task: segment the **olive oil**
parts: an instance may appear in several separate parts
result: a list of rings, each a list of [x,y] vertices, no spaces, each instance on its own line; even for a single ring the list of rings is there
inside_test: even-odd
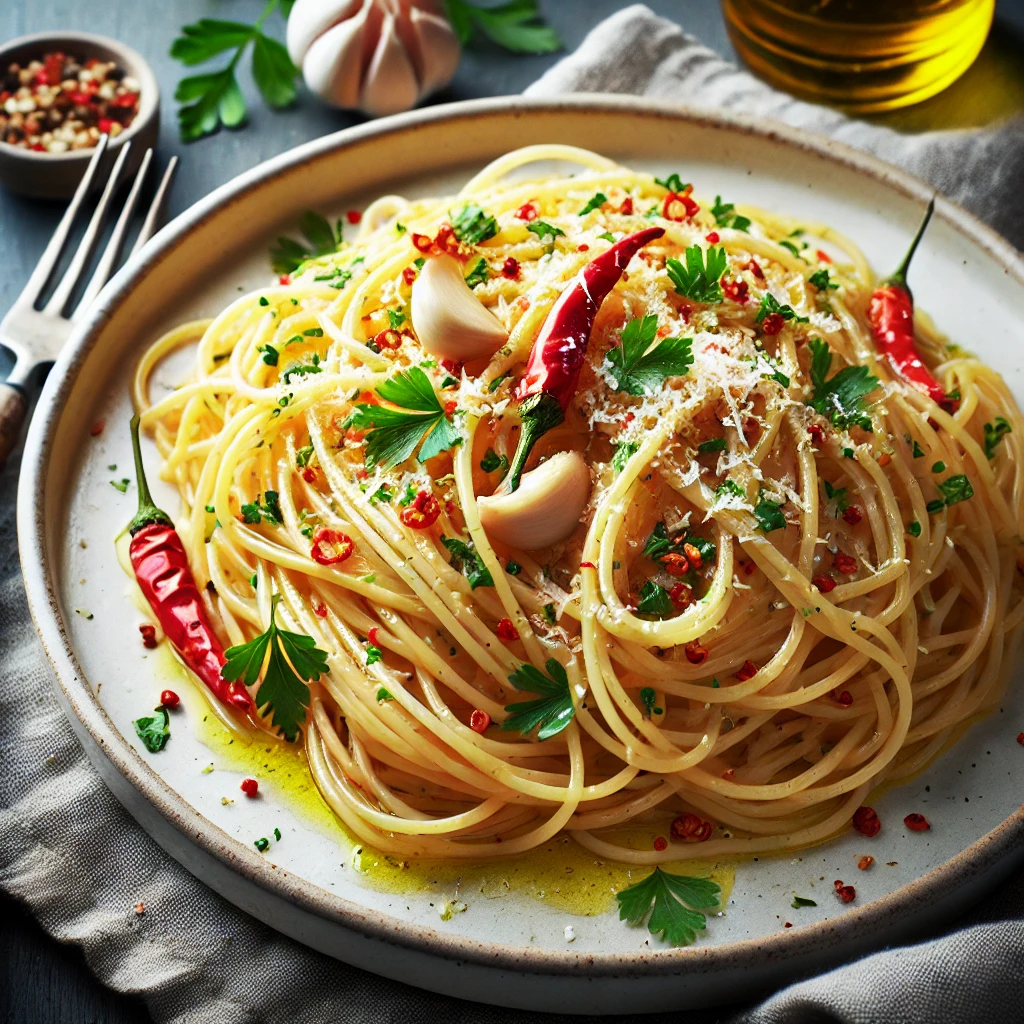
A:
[[[859,113],[879,112],[917,103],[940,92],[962,75],[977,57],[987,37],[993,19],[995,0],[723,0],[723,12],[730,37],[739,55],[756,74],[773,85],[806,99],[832,104]]]

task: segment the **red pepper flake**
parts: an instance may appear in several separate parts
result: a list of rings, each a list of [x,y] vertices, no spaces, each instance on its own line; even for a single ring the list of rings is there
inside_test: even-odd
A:
[[[811,579],[812,585],[819,591],[826,594],[831,592],[836,587],[836,583],[830,576],[824,575],[817,575]]]
[[[815,446],[819,447],[823,446],[825,439],[825,432],[823,427],[817,423],[808,425],[808,433],[812,440]]]
[[[664,199],[662,207],[662,215],[666,220],[683,221],[690,219],[700,210],[700,206],[686,194],[680,194],[670,191]],[[681,205],[682,211],[678,210]]]
[[[457,407],[457,401],[453,399],[445,403],[444,410],[445,414],[450,417],[455,411]]]
[[[785,321],[782,315],[778,313],[770,313],[762,319],[761,328],[762,332],[766,335],[773,336],[779,334],[784,327]]]
[[[403,339],[403,335],[395,329],[388,328],[375,335],[373,339],[374,344],[380,349],[385,349],[396,350],[401,346]]]
[[[816,252],[816,256],[819,262],[822,262],[830,264],[833,262],[830,256],[819,248]]]
[[[343,533],[326,527],[318,527],[313,534],[313,543],[311,547],[311,557],[320,565],[332,565],[342,563],[351,556],[354,550],[354,544],[350,537]]]
[[[105,427],[105,422],[103,419],[96,421],[90,429],[90,435],[94,437],[99,436],[103,431]]]
[[[702,823],[702,819],[694,813],[684,813],[673,820],[671,827],[671,833],[674,838],[683,839],[691,838],[700,827]]]
[[[413,529],[425,529],[433,525],[440,515],[440,506],[435,496],[430,492],[421,489],[409,505],[402,509],[399,518],[403,524]]]
[[[417,278],[417,269],[413,264],[404,268],[402,272],[402,279],[405,284],[411,286]]]
[[[762,280],[764,279],[764,274],[762,269],[755,259],[750,259],[746,265],[746,267],[757,279]]]
[[[707,659],[709,652],[699,641],[694,640],[687,643],[684,648],[685,655],[688,661],[692,664],[701,664]]]
[[[413,233],[411,237],[412,243],[417,250],[424,253],[429,253],[432,247],[433,243],[429,236],[417,233]]]
[[[683,550],[691,566],[695,569],[700,569],[703,564],[702,556],[699,550],[693,545],[689,543],[684,543]]]
[[[160,699],[160,704],[168,709],[175,709],[180,703],[180,699],[178,695],[174,690],[166,689],[161,692]]]
[[[665,850],[669,844],[664,836],[659,836],[654,839],[653,846],[656,851],[660,852]]]
[[[713,832],[713,826],[711,822],[706,820],[701,823],[698,829],[694,832],[692,837],[695,842],[702,842],[708,840],[711,836]]]
[[[1024,746],[1024,732],[1020,732],[1017,737],[1017,741],[1020,745]]]
[[[359,210],[348,210],[346,214],[346,218],[349,224],[356,225],[360,223],[362,218],[362,214]]]
[[[852,694],[847,690],[842,690],[835,698],[836,702],[843,707],[850,707],[854,702]]]
[[[874,863],[874,857],[870,855],[864,855],[859,860],[857,865],[858,869],[863,871],[871,868]]]
[[[876,836],[881,828],[881,823],[876,811],[868,806],[861,806],[855,812],[852,818],[852,825],[855,830],[862,835],[870,838]]]
[[[749,287],[746,281],[739,279],[724,280],[724,278],[721,282],[721,287],[725,297],[738,303],[745,303],[749,297]]]
[[[374,626],[368,630],[367,637],[368,643],[373,646],[378,646],[378,639],[379,627]]]
[[[490,715],[487,712],[480,709],[475,709],[472,713],[470,719],[470,728],[479,734],[483,734],[490,725],[492,720]]]
[[[520,206],[515,213],[515,217],[520,220],[527,222],[531,222],[537,218],[539,214],[538,207],[532,202],[527,202]]]
[[[328,614],[328,610],[325,604],[321,603],[317,603],[314,607],[314,614],[321,619],[326,618]]]
[[[281,274],[279,277],[279,283],[282,285],[290,285],[291,282],[291,278],[289,274]]]
[[[669,596],[674,606],[681,609],[689,606],[693,600],[692,589],[683,583],[675,583],[669,592]]]
[[[792,927],[792,923],[787,921],[788,922],[784,922],[783,928],[790,928]]]
[[[597,566],[593,563],[588,561],[584,561],[579,564],[581,569],[586,568],[595,569],[596,571]]]
[[[743,571],[744,575],[749,576],[753,575],[757,568],[756,564],[752,561],[743,560],[741,559],[738,564],[739,564]]]
[[[632,215],[634,212],[633,198],[631,196],[627,196],[623,201],[619,208],[619,213],[623,215]]]
[[[837,552],[834,558],[834,566],[837,571],[845,575],[850,575],[856,572],[858,567],[858,563],[856,558],[843,552]]]
[[[304,468],[302,475],[303,479],[308,483],[312,484],[317,481],[317,472],[315,468],[308,466]]]
[[[659,562],[664,565],[666,570],[671,576],[678,577],[686,576],[690,569],[690,565],[686,557],[682,554],[675,552],[669,552],[659,558]]]
[[[258,781],[252,778],[245,778],[240,785],[240,789],[250,798],[255,798],[258,792]]]
[[[921,813],[910,813],[904,819],[904,823],[907,828],[912,831],[919,832],[930,830],[930,824],[926,818]]]
[[[506,643],[513,642],[519,639],[520,635],[510,619],[506,617],[498,621],[496,628],[496,634],[500,640]]]
[[[716,231],[710,231],[705,237],[706,241],[711,244],[717,244],[720,240],[720,234]]]
[[[757,674],[758,668],[751,660],[746,660],[741,668],[734,676],[742,682],[747,681]]]
[[[520,263],[514,258],[509,255],[504,262],[501,272],[504,277],[510,280],[515,280],[519,278],[520,274]]]
[[[585,243],[577,246],[577,252],[584,252],[589,251],[589,245]]]
[[[851,525],[857,525],[863,517],[861,510],[856,505],[850,505],[843,513],[843,517],[844,521]]]
[[[157,645],[156,631],[154,626],[150,624],[142,624],[138,627],[142,638],[143,645],[148,649],[154,649]]]
[[[844,903],[848,903],[853,902],[856,897],[856,892],[854,887],[850,885],[844,885],[841,880],[835,880],[834,886],[837,897]]]
[[[884,467],[890,464],[891,460],[891,456],[887,453],[883,453],[877,458],[877,463],[880,467]]]
[[[731,780],[735,775],[735,769],[730,768],[725,771],[720,775],[723,780]]]

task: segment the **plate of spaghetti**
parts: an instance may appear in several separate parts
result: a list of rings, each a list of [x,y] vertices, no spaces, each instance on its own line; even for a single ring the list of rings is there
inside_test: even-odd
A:
[[[1024,424],[1018,404],[1024,279],[1018,257],[992,233],[900,172],[802,134],[618,99],[471,103],[390,119],[314,143],[256,169],[174,222],[114,283],[51,377],[31,434],[19,513],[30,600],[75,725],[112,789],[165,848],[251,913],[331,954],[414,984],[511,1005],[607,1012],[721,1001],[902,937],[964,906],[1011,869],[1023,844],[1018,785],[1024,726],[1015,644],[1023,618]]]

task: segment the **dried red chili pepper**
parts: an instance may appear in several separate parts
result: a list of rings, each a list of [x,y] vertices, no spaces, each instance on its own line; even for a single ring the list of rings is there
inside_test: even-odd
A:
[[[328,610],[325,604],[321,603],[317,603],[313,609],[315,615],[320,618],[326,618],[328,615]]]
[[[362,218],[362,212],[355,210],[348,210],[346,216],[348,223],[354,225],[359,224]]]
[[[814,445],[820,448],[823,446],[825,439],[825,432],[823,427],[819,424],[810,424],[808,427],[808,433]]]
[[[702,819],[694,813],[684,813],[673,820],[671,827],[671,833],[675,838],[684,839],[692,837],[702,824]]]
[[[824,575],[818,575],[812,578],[811,583],[819,592],[827,594],[836,588],[836,583],[830,576]]]
[[[750,259],[746,266],[757,279],[762,280],[764,279],[764,274],[762,269],[755,259]]]
[[[859,860],[857,865],[859,870],[868,870],[874,865],[874,857],[870,855],[864,855]]]
[[[881,823],[876,811],[868,806],[861,806],[855,812],[852,818],[852,826],[857,832],[866,837],[875,837],[881,829]]]
[[[399,517],[403,524],[413,529],[426,529],[433,525],[439,517],[441,509],[436,497],[430,492],[421,489],[417,494],[413,501],[400,512]]]
[[[742,682],[747,681],[757,674],[758,669],[756,665],[748,659],[734,676]]]
[[[909,830],[918,832],[930,830],[930,824],[926,818],[921,813],[911,813],[904,817],[904,824]]]
[[[856,525],[862,520],[863,515],[860,509],[856,505],[851,505],[843,512],[842,516],[845,522],[851,525]]]
[[[343,562],[352,555],[354,548],[353,540],[345,534],[327,527],[320,526],[314,532],[310,554],[314,561],[321,565],[334,565]]]
[[[691,664],[700,664],[707,659],[709,651],[699,641],[694,640],[687,643],[684,648],[684,652],[687,659]]]
[[[693,601],[693,596],[691,588],[682,583],[675,583],[669,591],[669,596],[671,601],[676,608],[683,609],[689,606]]]
[[[588,561],[584,561],[580,563],[580,569],[586,568],[595,569],[598,567],[593,563]]]
[[[854,887],[850,885],[844,885],[841,880],[835,880],[834,886],[837,897],[844,903],[851,903],[856,897],[856,892]]]
[[[654,839],[653,846],[655,851],[662,852],[667,848],[668,844],[666,838],[662,836],[659,836]]]
[[[246,778],[240,783],[240,788],[249,798],[253,798],[257,795],[258,789],[258,781],[252,778]]]
[[[470,719],[470,728],[474,731],[480,734],[484,733],[491,723],[491,717],[487,712],[480,709],[475,709],[472,713]]]
[[[882,281],[872,295],[868,308],[868,315],[878,349],[888,360],[894,371],[906,381],[927,395],[938,404],[952,411],[957,406],[947,396],[943,388],[922,361],[916,346],[913,321],[914,302],[906,278],[910,263],[933,213],[934,203],[933,198],[901,264],[891,276]]]
[[[632,215],[634,212],[633,198],[630,196],[626,196],[619,208],[619,213],[623,215]]]
[[[1023,746],[1024,746],[1024,732],[1020,732],[1017,737],[1017,742]]]
[[[710,231],[705,237],[706,241],[711,244],[717,244],[720,240],[720,234],[716,231]]]
[[[175,709],[180,703],[180,698],[176,692],[170,689],[166,689],[161,692],[160,699],[160,704],[167,709]]]
[[[503,489],[506,493],[517,490],[526,462],[537,440],[545,433],[562,422],[576,389],[596,315],[602,303],[622,276],[628,262],[643,246],[664,234],[664,228],[651,227],[627,236],[587,263],[575,280],[562,294],[551,309],[533,345],[524,375],[517,388],[521,433]]]
[[[521,205],[515,212],[515,217],[520,220],[527,222],[531,222],[537,218],[539,212],[537,206],[532,202],[528,202]]]
[[[183,545],[169,517],[153,503],[143,467],[139,437],[139,418],[136,414],[130,421],[139,499],[138,511],[128,526],[131,537],[129,552],[136,579],[165,634],[178,651],[183,661],[207,686],[222,703],[243,711],[251,710],[252,701],[243,683],[226,681],[221,675],[221,668],[225,662],[223,648],[209,621]]]
[[[141,635],[143,644],[148,649],[154,649],[157,645],[156,631],[154,626],[150,624],[140,624],[139,631]]]
[[[849,707],[853,705],[854,699],[849,690],[842,690],[835,698],[836,702],[843,707]]]
[[[670,191],[664,199],[662,207],[662,216],[666,219],[676,221],[682,221],[690,219],[699,212],[700,206],[690,196],[688,192],[678,193]],[[676,205],[681,205],[683,209],[683,216],[676,215]]]
[[[738,303],[744,303],[748,300],[749,294],[749,287],[746,281],[738,279],[727,280],[723,279],[720,284],[725,297]]]
[[[690,564],[687,559],[683,554],[675,552],[669,552],[659,558],[660,563],[665,566],[666,571],[671,575],[675,577],[681,577],[686,575],[690,570]]]
[[[837,552],[834,558],[834,565],[837,571],[845,575],[851,575],[857,571],[858,565],[856,558],[843,552]]]
[[[501,272],[504,277],[511,280],[517,280],[520,274],[520,263],[514,258],[510,256],[504,260]]]
[[[683,544],[683,550],[691,566],[695,569],[700,569],[703,564],[703,559],[699,549],[689,542]]]
[[[765,335],[774,336],[780,333],[786,323],[782,315],[778,313],[769,313],[763,319],[761,323],[761,330]]]
[[[693,840],[697,842],[702,842],[708,840],[711,836],[713,832],[713,826],[711,822],[704,820],[692,836]]]
[[[497,623],[496,630],[496,634],[499,639],[506,643],[515,641],[519,639],[520,635],[509,618],[503,618]]]

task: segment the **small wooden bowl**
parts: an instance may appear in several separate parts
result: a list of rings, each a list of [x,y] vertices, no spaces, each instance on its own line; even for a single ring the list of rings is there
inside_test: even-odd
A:
[[[91,58],[114,62],[140,84],[139,110],[129,127],[109,143],[108,148],[114,155],[128,139],[134,143],[126,167],[127,174],[134,173],[147,148],[155,145],[159,131],[159,87],[151,68],[135,50],[116,40],[83,32],[43,32],[20,37],[0,46],[0,68],[5,68],[12,62],[24,63],[49,52],[60,51],[84,60]],[[72,195],[83,176],[94,151],[90,148],[60,153],[37,152],[0,142],[0,183],[12,191],[37,198],[63,199]]]

